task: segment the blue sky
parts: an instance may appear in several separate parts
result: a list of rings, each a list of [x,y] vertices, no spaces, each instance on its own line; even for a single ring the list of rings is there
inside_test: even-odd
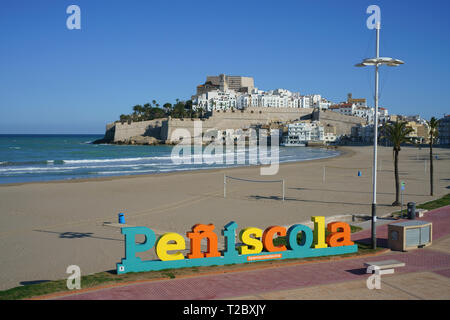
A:
[[[334,102],[344,101],[350,91],[354,97],[366,97],[373,106],[373,68],[355,68],[354,64],[366,57],[374,56],[375,31],[366,28],[366,8],[373,3],[381,7],[381,55],[405,60],[405,64],[397,68],[382,68],[380,105],[388,108],[393,114],[419,114],[426,118],[449,113],[450,89],[450,1],[323,1],[197,1],[159,1],[43,0],[37,1],[1,0],[0,7],[0,133],[103,133],[105,124],[118,119],[120,114],[130,112],[132,106],[156,99],[159,103],[174,102],[176,98],[189,99],[198,84],[203,83],[207,76],[221,73],[254,77],[256,87],[266,90],[284,88],[306,94],[318,93]],[[76,3],[81,9],[81,30],[68,30],[66,26],[66,7]]]

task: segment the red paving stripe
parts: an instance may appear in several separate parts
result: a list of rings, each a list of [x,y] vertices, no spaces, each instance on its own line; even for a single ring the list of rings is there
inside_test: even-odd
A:
[[[106,289],[61,298],[66,299],[160,299],[164,300],[177,299],[183,300],[208,299],[217,299],[231,297],[236,297],[273,291],[284,290],[360,279],[365,282],[367,276],[364,263],[373,260],[373,257],[344,260],[333,262],[323,262],[261,270],[205,276],[193,278],[165,280]],[[396,273],[414,272],[450,269],[450,255],[426,249],[419,249],[406,253],[387,254],[376,258],[376,260],[389,260],[394,259],[405,262],[407,266],[396,269]]]
[[[217,299],[242,296],[297,288],[355,280],[366,281],[367,275],[363,262],[378,260],[388,260],[395,259],[406,263],[406,266],[395,270],[396,273],[431,271],[447,276],[450,274],[450,255],[424,248],[406,252],[397,252],[375,257],[367,257],[326,262],[313,263],[231,273],[210,275],[188,278],[157,281],[110,288],[62,297],[58,299],[142,299],[167,300],[176,299],[180,300]],[[426,214],[424,218],[418,219],[433,222],[433,239],[441,238],[450,232],[450,205]],[[377,237],[387,237],[387,225],[377,227]],[[364,239],[371,234],[366,230],[352,236],[352,240]]]

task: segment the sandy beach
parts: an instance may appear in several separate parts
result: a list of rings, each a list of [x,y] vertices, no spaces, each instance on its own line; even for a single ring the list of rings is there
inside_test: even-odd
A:
[[[115,265],[124,255],[124,242],[119,228],[104,226],[105,221],[116,223],[118,212],[124,212],[127,224],[145,226],[152,229],[159,235],[166,232],[176,232],[184,235],[195,223],[214,223],[218,234],[224,225],[235,220],[241,228],[252,226],[264,228],[270,225],[290,225],[307,221],[314,215],[332,216],[337,215],[370,215],[372,196],[372,147],[341,147],[342,155],[334,158],[282,164],[276,176],[261,176],[259,166],[228,169],[204,170],[187,172],[60,182],[32,183],[12,185],[0,185],[0,266],[3,271],[0,276],[0,290],[31,283],[66,278],[66,267],[74,264],[80,266],[83,275],[115,269]],[[450,191],[450,149],[434,149],[439,158],[434,161],[435,181],[435,196],[429,196],[429,152],[427,148],[420,149],[404,147],[400,153],[400,179],[405,181],[404,203],[412,201],[420,203],[441,197]],[[401,208],[390,206],[395,199],[394,173],[392,147],[379,147],[377,212],[380,217]],[[228,180],[226,199],[223,190],[223,173],[234,177],[259,180],[285,180],[285,201],[281,200],[282,192],[281,183],[256,183]],[[153,250],[145,257],[155,257]]]

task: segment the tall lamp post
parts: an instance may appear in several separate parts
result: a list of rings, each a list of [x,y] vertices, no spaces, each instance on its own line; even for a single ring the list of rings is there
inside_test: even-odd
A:
[[[378,98],[379,76],[379,67],[382,65],[393,66],[397,66],[404,63],[403,61],[396,59],[385,57],[379,57],[379,46],[380,26],[380,22],[378,21],[375,26],[376,34],[376,57],[364,59],[361,63],[355,65],[356,67],[375,66],[375,94],[374,101],[375,99],[374,118],[374,141],[373,164],[373,189],[372,214],[371,230],[372,240],[372,248],[376,250],[376,199],[377,165],[377,149],[378,127]]]

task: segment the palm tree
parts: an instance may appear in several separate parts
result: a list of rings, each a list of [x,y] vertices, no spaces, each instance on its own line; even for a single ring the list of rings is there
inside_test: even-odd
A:
[[[399,122],[397,121],[393,123],[386,123],[384,127],[384,131],[388,140],[393,144],[394,168],[395,176],[396,198],[392,205],[393,206],[400,206],[399,197],[399,180],[398,163],[398,159],[399,153],[401,149],[400,145],[407,142],[411,142],[411,139],[407,136],[414,131],[411,127],[406,127],[407,122]]]
[[[430,121],[427,121],[429,133],[429,137],[430,157],[430,195],[433,196],[433,144],[436,140],[438,136],[438,128],[439,122],[435,117],[431,117]]]

